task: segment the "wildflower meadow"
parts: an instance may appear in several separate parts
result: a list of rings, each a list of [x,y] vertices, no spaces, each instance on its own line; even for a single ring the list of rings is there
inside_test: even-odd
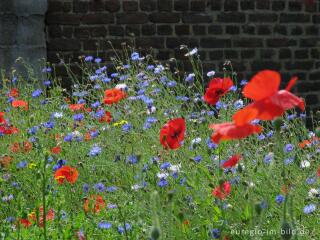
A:
[[[3,80],[0,98],[0,239],[79,239],[153,239],[319,239],[320,165],[319,161],[320,145],[319,113],[311,115],[313,126],[306,128],[305,101],[292,91],[299,80],[294,75],[286,85],[282,80],[281,73],[268,69],[258,72],[250,79],[238,79],[229,60],[225,63],[221,72],[214,70],[204,73],[197,49],[193,49],[186,55],[193,67],[193,71],[184,73],[137,51],[129,50],[113,58],[114,70],[109,69],[100,59],[93,56],[80,57],[81,78],[69,71],[70,88],[64,90],[51,65],[45,65],[42,71],[46,77],[41,79],[30,74],[28,81],[13,71],[10,77]]]

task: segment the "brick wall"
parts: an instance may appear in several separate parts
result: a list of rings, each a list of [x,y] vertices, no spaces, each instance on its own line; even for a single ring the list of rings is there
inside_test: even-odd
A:
[[[235,69],[239,74],[241,78],[249,78],[254,73],[265,68],[280,70],[287,81],[290,76],[296,74],[301,79],[296,88],[306,99],[308,105],[314,108],[320,106],[320,2],[316,0],[134,0],[49,0],[49,9],[46,20],[47,21],[48,57],[50,62],[58,63],[57,52],[66,59],[77,61],[79,55],[98,55],[107,61],[113,52],[107,41],[111,42],[116,49],[121,48],[121,42],[131,43],[134,35],[136,48],[146,49],[153,48],[154,55],[160,60],[164,60],[174,57],[184,62],[185,58],[183,52],[179,49],[181,44],[185,44],[191,47],[198,47],[206,69],[221,71],[223,62],[227,59],[232,61]]]

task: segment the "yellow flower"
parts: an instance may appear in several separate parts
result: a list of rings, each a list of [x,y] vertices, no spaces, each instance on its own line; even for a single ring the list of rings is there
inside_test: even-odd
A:
[[[32,169],[36,167],[37,165],[34,163],[30,163],[28,166],[29,169]]]
[[[116,127],[119,126],[129,123],[127,122],[129,121],[124,120],[120,120],[122,121],[116,122],[112,125]]]

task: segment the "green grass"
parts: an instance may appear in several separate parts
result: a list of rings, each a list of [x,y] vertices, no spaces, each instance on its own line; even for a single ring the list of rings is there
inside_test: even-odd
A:
[[[2,199],[0,209],[0,239],[77,239],[77,232],[81,230],[87,239],[150,239],[159,233],[159,239],[211,239],[211,229],[220,229],[220,239],[281,239],[280,230],[284,221],[290,224],[290,228],[299,232],[291,239],[319,239],[319,208],[311,214],[304,214],[304,207],[311,203],[319,205],[319,197],[309,198],[308,193],[311,188],[319,189],[319,178],[316,174],[319,166],[319,145],[315,144],[303,149],[299,148],[298,143],[309,138],[304,118],[288,119],[289,111],[281,120],[287,127],[277,132],[272,122],[263,122],[264,134],[274,131],[273,136],[260,140],[254,135],[242,140],[222,142],[212,150],[206,145],[213,131],[208,128],[209,123],[218,123],[229,121],[235,111],[234,102],[241,97],[241,88],[219,99],[230,106],[226,109],[217,110],[198,99],[203,96],[208,78],[204,77],[197,58],[193,56],[191,60],[194,67],[195,79],[193,84],[189,86],[167,69],[158,74],[146,69],[151,60],[139,61],[125,61],[132,66],[127,69],[117,60],[119,76],[128,75],[122,83],[127,83],[129,98],[110,106],[102,103],[100,108],[111,112],[114,120],[110,123],[100,123],[87,112],[83,112],[84,118],[79,126],[74,127],[73,113],[66,106],[65,98],[69,93],[60,87],[58,81],[51,76],[52,87],[39,86],[44,79],[37,79],[28,84],[19,76],[16,86],[9,80],[5,83],[0,96],[0,110],[5,111],[5,117],[20,130],[18,134],[0,136],[0,156],[10,155],[13,159],[9,167],[0,169],[0,195]],[[103,83],[100,75],[94,84],[89,79],[97,68],[83,61],[82,66],[87,81],[80,83],[73,79],[79,85],[70,92],[86,92],[86,108],[96,101],[102,102],[104,90],[116,86],[117,79],[113,77],[111,83]],[[159,141],[159,131],[167,121],[178,117],[185,117],[187,125],[186,136],[182,147],[176,150],[164,150]],[[55,181],[53,167],[60,158],[66,160],[66,165],[77,168],[80,176],[74,185],[67,183],[60,185]],[[36,209],[44,205],[47,211],[52,208],[55,213],[54,221],[46,221],[46,227],[39,227],[35,221],[27,229],[18,221],[32,212],[40,213]],[[99,213],[85,212],[83,208],[84,198],[93,194],[100,194],[107,204],[117,204],[116,208],[105,208]],[[138,87],[142,80],[136,76],[143,73],[149,84],[145,89],[145,95],[151,97],[156,111],[148,116],[146,104],[139,100],[132,101],[130,97],[137,96]],[[92,129],[99,130],[99,135],[91,140],[64,142],[63,137],[59,140],[53,139],[56,134],[64,136],[77,130],[83,136]],[[169,173],[167,187],[158,187],[160,166],[164,161],[180,167],[175,179],[170,171],[162,171]],[[5,93],[14,87],[19,88],[20,96],[16,98],[29,102],[29,111],[12,108]],[[224,180],[234,181],[230,195],[224,200],[216,199],[210,192]],[[234,154],[240,154],[244,157],[232,171],[225,173],[218,163]],[[8,147],[16,142],[30,141],[33,136],[33,149],[29,152],[12,153]],[[275,200],[283,185],[290,186],[285,202],[278,204]],[[106,188],[115,186],[118,190],[99,192],[93,186],[102,182]],[[143,128],[146,118],[152,116],[158,120],[148,129]],[[177,85],[171,88],[161,83],[161,77],[176,81]],[[101,146],[101,153],[93,157],[88,155],[93,145]],[[264,157],[271,151],[275,156],[270,164],[264,164]],[[50,154],[50,148],[60,145],[63,151],[57,155]],[[120,234],[117,229],[128,222],[132,229]],[[100,229],[99,224],[102,220],[113,224],[110,229]],[[124,120],[132,126],[130,131],[124,132],[120,123]],[[32,92],[40,87],[44,90],[40,97],[32,98]],[[131,155],[137,156],[139,162],[131,165],[126,160]],[[291,143],[295,147],[291,153],[283,152],[285,145]],[[42,125],[52,119],[56,125],[50,130]],[[32,136],[27,130],[35,126],[40,126],[38,132]],[[233,76],[234,83],[238,82],[232,69],[221,74]],[[302,160],[310,161],[310,168],[301,168]],[[283,163],[289,156],[295,159],[288,166]],[[177,100],[175,96],[188,96],[190,101]],[[52,118],[54,112],[63,113],[63,118]],[[202,140],[191,149],[192,141],[197,138]],[[70,96],[71,102],[76,103],[81,97]],[[17,164],[26,160],[26,167],[18,168]],[[88,193],[83,190],[83,183],[90,186]],[[316,178],[313,184],[305,182],[310,177]],[[192,159],[198,155],[203,159],[198,163]],[[11,194],[14,199],[7,201],[2,198]],[[217,111],[216,116],[208,114],[208,111]],[[99,83],[101,89],[94,89],[95,83]],[[158,88],[160,92],[154,96],[153,91]],[[152,158],[159,158],[158,163],[153,162]]]

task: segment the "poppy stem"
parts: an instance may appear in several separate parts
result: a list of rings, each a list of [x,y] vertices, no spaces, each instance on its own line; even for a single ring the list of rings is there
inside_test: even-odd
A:
[[[43,165],[43,171],[42,190],[42,197],[43,213],[43,231],[44,239],[47,240],[47,234],[46,217],[46,158]]]

